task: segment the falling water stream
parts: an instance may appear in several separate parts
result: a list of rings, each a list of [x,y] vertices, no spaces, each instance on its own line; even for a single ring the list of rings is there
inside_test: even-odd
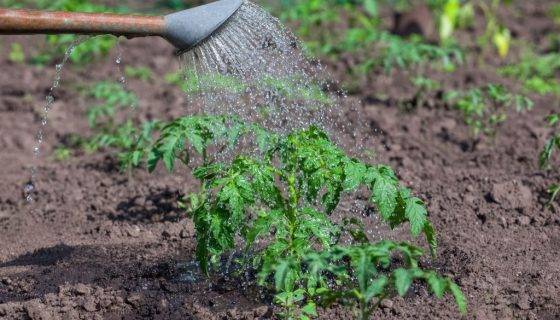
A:
[[[236,115],[244,120],[259,123],[268,129],[282,133],[306,127],[312,124],[328,129],[340,119],[342,110],[337,106],[338,93],[333,94],[324,78],[326,74],[321,65],[311,63],[302,53],[300,44],[295,36],[276,18],[257,5],[246,1],[224,26],[192,50],[182,54],[181,58],[185,71],[185,77],[195,77],[200,87],[198,98],[202,99],[203,113]]]
[[[51,86],[49,89],[45,99],[46,100],[42,110],[41,123],[35,137],[36,138],[35,143],[33,146],[33,153],[35,160],[38,160],[41,154],[41,150],[45,135],[45,131],[49,118],[49,113],[55,101],[55,93],[57,88],[59,88],[62,76],[62,72],[65,65],[76,47],[80,44],[88,39],[90,37],[82,36],[76,38],[74,42],[71,43],[67,49],[63,58],[60,63],[55,66],[55,76]],[[34,163],[31,168],[31,173],[29,181],[24,187],[24,192],[27,202],[34,202],[33,193],[35,190],[35,185],[37,173],[37,167]]]

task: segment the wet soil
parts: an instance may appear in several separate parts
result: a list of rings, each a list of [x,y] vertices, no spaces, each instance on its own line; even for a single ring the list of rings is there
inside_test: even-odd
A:
[[[196,188],[188,173],[169,175],[162,170],[152,175],[140,170],[122,174],[110,151],[91,154],[79,152],[67,161],[55,161],[51,152],[71,133],[87,133],[87,123],[83,113],[88,103],[75,88],[94,80],[119,79],[114,56],[83,68],[66,68],[50,119],[42,158],[33,160],[34,135],[40,124],[40,110],[54,74],[54,67],[39,68],[10,62],[7,57],[10,42],[17,41],[29,50],[40,38],[2,37],[0,90],[0,319],[275,319],[268,294],[239,285],[239,279],[217,277],[207,280],[198,277],[193,265],[195,240],[192,223],[177,206],[177,197]],[[469,319],[560,319],[560,205],[547,206],[547,186],[560,180],[560,174],[540,171],[537,156],[549,133],[541,120],[558,105],[554,97],[535,98],[535,110],[522,114],[512,114],[494,138],[474,139],[458,114],[439,101],[408,111],[402,109],[399,102],[410,99],[410,89],[399,83],[400,76],[378,73],[344,104],[357,106],[359,112],[348,115],[348,120],[366,124],[358,130],[365,139],[365,147],[375,150],[377,160],[394,166],[401,179],[427,202],[431,219],[439,233],[440,250],[436,260],[423,262],[454,278],[461,286],[469,300]],[[172,49],[161,39],[135,39],[122,44],[125,64],[151,67],[155,78],[148,83],[129,78],[127,86],[141,97],[139,109],[131,115],[143,119],[165,119],[184,114],[183,93],[162,81],[165,74],[178,68]],[[391,298],[375,314],[375,319],[460,319],[452,301],[434,299],[421,285],[403,298]],[[559,30],[550,22],[541,22],[544,6],[526,4],[526,16],[510,20],[512,30],[520,29],[519,36],[530,42],[544,30]],[[483,68],[467,64],[464,70],[453,75],[457,83],[483,84],[492,77],[495,64]],[[34,161],[39,167],[34,204],[27,203],[22,192]],[[342,306],[321,311],[321,319],[351,319],[353,314]],[[376,92],[386,92],[389,99],[373,99]],[[401,229],[389,234],[397,239],[406,237]],[[339,80],[344,80],[344,73],[332,71]]]

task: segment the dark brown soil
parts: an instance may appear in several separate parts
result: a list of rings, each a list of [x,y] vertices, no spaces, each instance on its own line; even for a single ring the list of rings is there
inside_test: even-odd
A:
[[[241,288],[237,279],[217,278],[206,280],[197,277],[192,264],[195,244],[193,225],[176,206],[177,196],[196,188],[188,174],[171,176],[162,171],[152,175],[138,169],[129,174],[119,172],[117,163],[110,153],[79,154],[64,162],[53,160],[52,151],[69,133],[85,133],[88,126],[82,112],[88,103],[74,88],[89,81],[119,78],[114,56],[83,68],[65,68],[63,83],[51,114],[42,159],[33,160],[34,135],[40,124],[40,110],[54,73],[54,67],[40,68],[10,63],[7,57],[10,42],[19,41],[27,51],[41,38],[3,37],[0,58],[0,149],[0,319],[264,319],[275,318],[268,296],[251,288]],[[560,174],[543,172],[538,168],[537,156],[549,133],[541,121],[558,103],[553,97],[535,98],[535,110],[521,115],[512,113],[495,137],[474,141],[458,113],[435,101],[432,105],[405,112],[397,106],[411,97],[406,86],[399,86],[399,75],[376,74],[371,76],[380,80],[367,84],[359,97],[350,97],[346,104],[359,105],[359,112],[349,117],[350,122],[357,116],[366,125],[358,131],[365,137],[365,147],[375,150],[378,160],[394,167],[403,181],[425,200],[439,235],[440,247],[437,260],[424,262],[454,278],[461,286],[469,300],[469,319],[560,319],[560,218],[557,203],[547,208],[547,186],[560,180]],[[158,39],[135,39],[122,44],[125,64],[149,66],[156,77],[150,84],[129,78],[128,87],[140,96],[140,108],[135,117],[166,119],[185,113],[183,93],[162,81],[164,73],[177,70],[178,64],[169,45]],[[405,297],[389,299],[375,315],[375,319],[459,319],[459,315],[451,299],[437,300],[422,286]],[[509,20],[511,28],[527,41],[539,41],[539,32],[559,30],[551,21],[542,22],[544,5],[524,5],[524,16]],[[464,69],[453,75],[455,83],[483,84],[494,77],[492,65],[482,68],[469,61]],[[39,166],[35,204],[26,203],[23,192],[33,161]],[[336,307],[321,311],[321,319],[352,319],[349,309]],[[388,92],[388,100],[372,99],[376,92]],[[403,237],[404,232],[396,230],[392,237]],[[194,274],[193,280],[184,279],[189,272]]]

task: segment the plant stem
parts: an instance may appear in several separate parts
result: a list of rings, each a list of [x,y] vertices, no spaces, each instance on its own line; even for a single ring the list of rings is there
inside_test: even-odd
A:
[[[297,208],[299,201],[296,184],[296,175],[293,171],[288,178],[288,187],[289,199],[288,204],[287,217],[289,221],[290,227],[290,237],[289,241],[291,246],[295,237],[295,233],[297,228]]]

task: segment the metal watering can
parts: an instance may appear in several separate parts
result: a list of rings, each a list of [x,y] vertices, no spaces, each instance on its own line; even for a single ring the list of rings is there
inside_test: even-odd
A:
[[[149,16],[94,13],[55,12],[24,10],[0,9],[0,34],[82,34],[95,35],[108,34],[118,36],[134,37],[155,36],[163,37],[176,47],[180,52],[188,51],[219,29],[241,6],[244,0],[221,0],[212,3],[181,11],[164,16]]]

